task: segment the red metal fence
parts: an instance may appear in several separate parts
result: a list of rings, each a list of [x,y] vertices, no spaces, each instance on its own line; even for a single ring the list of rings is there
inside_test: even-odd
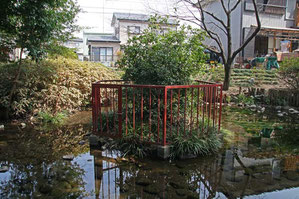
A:
[[[141,141],[163,145],[167,145],[173,136],[183,136],[183,137],[195,135],[200,136],[207,134],[212,131],[220,131],[222,100],[222,84],[198,81],[198,85],[173,85],[169,86],[155,85],[135,85],[125,81],[119,80],[109,80],[107,81],[102,81],[92,84],[92,101],[93,131],[103,136],[116,137],[121,137],[124,135],[138,136]]]

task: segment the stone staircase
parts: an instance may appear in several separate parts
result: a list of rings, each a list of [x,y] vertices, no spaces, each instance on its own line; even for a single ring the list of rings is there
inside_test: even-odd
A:
[[[277,85],[278,83],[278,76],[276,70],[272,70],[252,69],[232,69],[231,78],[231,85],[234,86],[238,86],[245,87],[249,86],[268,85]]]
[[[278,83],[278,77],[277,70],[252,69],[232,69],[231,74],[231,86],[246,87],[258,86],[265,85],[277,85]],[[224,69],[222,68],[213,68],[215,69],[210,69],[204,77],[203,75],[203,79],[215,82],[223,82],[224,76]]]

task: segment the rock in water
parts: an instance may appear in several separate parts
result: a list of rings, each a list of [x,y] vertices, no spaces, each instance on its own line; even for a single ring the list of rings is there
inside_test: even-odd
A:
[[[71,155],[64,155],[63,158],[65,160],[73,160],[74,159],[74,155],[70,154]]]
[[[9,167],[7,166],[1,166],[0,169],[0,173],[3,173],[8,171],[9,169]]]
[[[82,139],[79,143],[79,145],[84,145],[85,143],[84,139],[83,141]]]
[[[147,178],[142,177],[138,179],[137,179],[135,183],[136,183],[137,185],[146,186],[150,184],[151,184],[151,180],[150,180]]]
[[[20,123],[20,125],[22,129],[26,127],[26,124],[24,123]]]

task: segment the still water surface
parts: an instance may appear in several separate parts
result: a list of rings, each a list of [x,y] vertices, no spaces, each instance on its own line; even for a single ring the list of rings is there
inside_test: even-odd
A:
[[[179,161],[172,161],[120,159],[117,152],[89,148],[86,135],[91,130],[91,126],[81,124],[49,130],[20,129],[15,126],[6,126],[5,132],[0,132],[0,179],[0,198],[151,198],[228,198],[299,199],[299,175],[298,130],[298,117],[289,117],[279,118],[272,112],[263,115],[237,109],[227,108],[223,114],[223,128],[228,129],[224,137],[225,143],[223,149],[217,154],[211,156]],[[68,154],[74,154],[75,158],[71,161],[63,160],[62,157]]]

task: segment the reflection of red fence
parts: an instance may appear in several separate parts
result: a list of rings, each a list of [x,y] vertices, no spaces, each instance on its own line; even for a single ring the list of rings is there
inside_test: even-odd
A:
[[[205,134],[212,130],[220,130],[222,102],[222,85],[206,82],[202,82],[198,81],[199,85],[174,85],[170,86],[154,85],[134,85],[124,81],[113,80],[107,81],[100,81],[92,85],[93,124],[93,131],[102,135],[112,137],[120,137],[124,134],[138,135],[142,141],[163,145],[167,144],[171,136],[187,136],[196,133],[199,135]]]
[[[155,167],[160,169],[141,169],[137,167],[133,167],[121,166],[116,163],[116,155],[107,151],[100,151],[95,149],[91,149],[90,153],[94,156],[95,198],[99,199],[122,198],[130,198],[130,194],[136,198],[159,198],[170,198],[182,198],[177,195],[173,195],[172,189],[167,186],[175,186],[177,182],[181,185],[188,185],[186,192],[193,193],[193,198],[207,199],[212,198],[218,198],[219,192],[217,193],[222,182],[223,176],[227,171],[223,173],[223,165],[225,156],[222,156],[221,159],[216,158],[211,158],[197,162],[195,167],[189,167],[185,170],[186,175],[180,175],[179,172],[173,172],[178,169],[170,164],[166,167],[160,167],[155,164]],[[136,182],[140,181],[140,179],[150,179],[155,191],[161,192],[158,195],[147,194],[146,190],[146,186],[139,185]],[[167,173],[167,175],[161,175],[161,173]]]

